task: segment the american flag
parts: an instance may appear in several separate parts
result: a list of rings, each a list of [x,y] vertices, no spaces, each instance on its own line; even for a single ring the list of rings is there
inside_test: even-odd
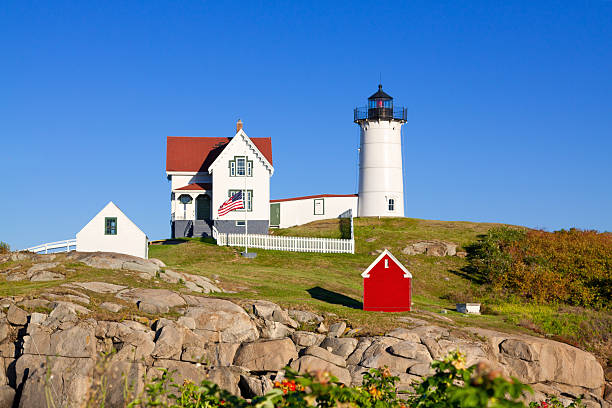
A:
[[[244,209],[244,203],[242,191],[239,191],[233,195],[226,201],[221,205],[218,211],[218,215],[221,216],[225,215],[230,212],[234,210],[240,209]]]

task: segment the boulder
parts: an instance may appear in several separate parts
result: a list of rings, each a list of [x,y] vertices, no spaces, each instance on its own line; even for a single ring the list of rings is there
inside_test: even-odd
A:
[[[12,407],[15,396],[15,390],[11,387],[8,385],[4,385],[0,386],[0,407]]]
[[[240,377],[239,386],[241,393],[244,398],[252,398],[257,396],[261,396],[265,394],[274,387],[270,379],[264,376],[258,377],[260,378],[250,376],[243,373]]]
[[[315,345],[319,345],[325,337],[324,335],[305,331],[297,331],[291,334],[292,339],[297,346],[303,347],[307,347]]]
[[[194,319],[196,327],[194,332],[205,337],[211,342],[225,342],[236,343],[255,340],[259,337],[257,327],[244,310],[235,304],[227,300],[207,298],[198,298],[198,307],[189,307],[185,313],[185,317],[189,317]],[[188,301],[195,302],[197,297],[192,296]]]
[[[280,340],[276,340],[260,341],[242,344],[236,353],[234,360],[234,365],[241,366],[253,371],[276,371],[281,369],[285,366],[292,360],[297,358],[297,354],[294,343],[288,338]]]
[[[105,407],[125,407],[138,395],[144,390],[144,378],[146,370],[144,364],[138,362],[118,361],[114,361],[107,366],[105,372],[106,389],[105,390]]]
[[[171,359],[180,359],[184,336],[183,329],[179,328],[174,325],[168,325],[159,330],[157,338],[155,342],[155,348],[152,353],[152,356],[156,358]]]
[[[142,362],[143,360],[150,363],[152,359],[151,357],[156,345],[153,340],[153,333],[144,331],[132,330],[122,324],[118,324],[115,328],[115,332],[113,337],[117,340],[121,341],[123,345],[119,351],[113,356],[113,361],[119,361]]]
[[[192,330],[196,329],[196,324],[195,320],[191,317],[182,316],[177,319],[177,323],[180,324],[189,329]]]
[[[267,339],[279,339],[284,338],[289,336],[293,331],[283,324],[275,321],[268,320],[264,320],[260,327],[260,337]]]
[[[7,312],[7,321],[13,325],[23,326],[27,324],[27,313],[22,309],[18,307],[13,304],[12,303]]]
[[[95,360],[90,358],[46,357],[25,354],[16,361],[16,378],[23,381],[23,387],[19,404],[19,408],[42,407],[48,406],[47,396],[52,401],[51,406],[74,407],[82,407],[86,404],[92,382]],[[47,372],[53,373],[48,377]]]
[[[162,368],[166,369],[172,372],[172,377],[176,384],[183,384],[185,380],[188,380],[198,384],[205,380],[211,380],[208,377],[206,367],[201,364],[181,361],[161,359],[157,359],[153,364],[153,367],[147,368],[147,378],[150,379],[160,378],[162,374],[159,369]]]
[[[401,252],[407,255],[425,254],[432,256],[452,256],[456,254],[457,244],[450,242],[443,241],[439,240],[426,240],[422,241],[417,241],[410,244],[405,247]]]
[[[365,351],[372,345],[373,339],[367,337],[359,338],[357,345],[355,349],[347,359],[347,364],[351,365],[355,365],[359,364],[363,357]]]
[[[64,275],[60,273],[48,271],[44,270],[36,273],[32,276],[30,277],[30,281],[35,282],[41,282],[48,281],[61,280],[66,279]]]
[[[116,313],[120,311],[120,310],[124,307],[120,305],[115,303],[109,302],[102,302],[104,303],[100,304],[100,308],[107,310],[111,312]]]
[[[430,363],[416,363],[418,364],[414,364],[409,367],[409,373],[413,375],[423,377],[432,375],[434,372],[433,368],[432,368]]]
[[[348,369],[336,365],[330,362],[312,355],[304,355],[291,363],[291,368],[302,373],[315,373],[319,371],[326,371],[337,378],[341,382],[347,385],[351,385],[351,375]]]
[[[27,279],[27,277],[25,273],[19,272],[15,272],[8,274],[6,277],[6,281],[11,282],[17,281],[21,281]]]
[[[29,268],[27,272],[26,273],[27,278],[30,279],[36,274],[40,272],[45,271],[48,269],[54,268],[58,266],[60,264],[57,262],[52,262],[48,263],[42,263],[36,264]]]
[[[239,382],[242,375],[247,373],[239,367],[216,367],[208,371],[208,380],[216,384],[223,389],[228,391],[236,396],[240,396]]]
[[[338,322],[333,324],[332,324],[329,329],[328,336],[331,337],[338,337],[342,336],[342,335],[346,329],[347,326],[345,322]]]
[[[345,359],[340,356],[336,355],[325,349],[321,347],[315,346],[310,346],[303,351],[304,355],[308,355],[313,356],[331,363],[340,367],[346,367],[347,365]]]
[[[98,293],[110,294],[119,292],[119,291],[127,288],[126,286],[118,285],[110,283],[100,282],[76,282],[73,284],[87,290]]]
[[[358,343],[358,339],[354,338],[342,338],[326,337],[320,345],[323,349],[331,348],[331,352],[345,359],[349,357],[349,355],[353,353]]]
[[[603,369],[592,354],[567,344],[525,335],[513,335],[482,329],[471,329],[471,331],[486,339],[498,362],[502,364],[506,373],[528,383],[554,383],[590,389],[603,389],[605,381]]]
[[[418,343],[421,341],[420,336],[412,330],[404,328],[397,328],[385,334],[385,336],[390,337],[394,337],[403,340],[409,340],[413,342]]]
[[[144,312],[153,314],[166,313],[173,307],[187,305],[184,299],[176,293],[165,289],[156,289],[134,288],[124,290],[116,294],[117,297],[123,300],[129,301],[137,304],[139,309]]]
[[[251,308],[255,316],[259,317],[263,319],[272,320],[272,316],[274,311],[278,311],[282,310],[280,306],[272,302],[264,300],[255,300],[251,302]]]
[[[71,254],[70,253],[70,258],[77,260],[87,265],[95,268],[104,269],[120,270],[120,269],[146,273],[155,276],[160,269],[159,265],[152,261],[134,256],[108,252],[81,253],[76,252]]]
[[[288,315],[295,320],[300,323],[322,322],[324,318],[316,314],[308,311],[296,310],[288,310]]]
[[[2,321],[0,321],[0,343],[1,343],[8,338],[11,330],[9,325],[5,319],[2,319]]]
[[[222,292],[222,290],[213,284],[209,279],[202,276],[183,273],[185,282],[185,286],[194,291],[206,293],[217,292]]]
[[[190,362],[206,364],[213,367],[226,366],[232,365],[234,360],[237,349],[241,346],[237,343],[218,343],[204,346],[196,345],[185,347],[181,355],[181,360]]]
[[[426,346],[422,344],[418,343],[408,340],[393,344],[395,345],[390,346],[389,351],[392,354],[397,356],[406,358],[416,360],[420,362],[431,363],[432,359]]]
[[[181,280],[185,282],[185,278],[183,274],[176,272],[172,270],[167,269],[165,270],[160,272],[160,279],[168,283],[174,284],[179,283]]]
[[[162,268],[166,267],[166,264],[162,261],[156,258],[149,258],[149,262],[153,263],[161,268]]]
[[[84,322],[65,330],[59,330],[50,335],[50,344],[49,355],[56,356],[76,358],[92,358],[96,356],[96,344],[94,328],[86,322]]]
[[[61,306],[62,308],[66,308],[76,313],[81,314],[87,314],[91,311],[85,307],[71,302],[65,301],[58,300],[51,302],[49,305],[50,308],[54,309]]]

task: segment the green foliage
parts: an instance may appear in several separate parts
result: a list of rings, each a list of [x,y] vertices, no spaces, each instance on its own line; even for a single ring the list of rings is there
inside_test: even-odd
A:
[[[299,374],[287,367],[285,380],[274,383],[275,388],[265,395],[248,401],[234,396],[205,380],[199,385],[186,381],[181,385],[176,385],[167,370],[160,370],[162,375],[146,385],[144,393],[129,404],[129,408],[163,407],[172,408],[210,408],[214,407],[241,408],[251,407],[260,408],[301,408],[312,407],[329,408],[333,407],[372,408],[426,408],[430,407],[443,408],[517,408],[526,406],[518,399],[526,392],[531,392],[530,388],[515,379],[506,378],[499,371],[491,370],[483,364],[465,368],[465,357],[458,352],[453,352],[443,360],[432,363],[435,373],[416,386],[415,391],[407,400],[400,399],[396,390],[396,384],[400,379],[392,375],[388,369],[372,369],[364,375],[362,386],[348,387],[340,383],[328,372],[318,372],[314,374]],[[563,405],[547,405],[554,399],[550,399],[540,405],[529,405],[534,408],[563,407]],[[568,407],[577,408],[582,405],[571,405]]]
[[[2,241],[0,241],[0,254],[8,253],[10,252],[10,248],[9,244],[6,243]]]
[[[548,396],[546,400],[538,403],[537,402],[533,402],[529,404],[529,408],[584,408],[587,406],[581,402],[581,398],[576,399],[576,400],[571,402],[566,406],[555,396]]]
[[[518,400],[524,391],[532,392],[530,387],[521,383],[515,379],[509,379],[503,376],[500,371],[491,370],[484,364],[479,364],[465,369],[465,357],[458,352],[453,352],[442,361],[433,362],[432,366],[435,370],[435,374],[425,379],[415,390],[415,394],[408,406],[416,408],[425,408],[434,407],[438,408],[453,407],[472,408],[487,407],[491,408],[524,407],[523,403]]]
[[[468,248],[470,267],[475,277],[481,278],[498,292],[513,294],[541,303],[564,303],[572,305],[599,308],[609,308],[612,297],[612,234],[572,229],[568,231],[562,230],[551,233],[543,231],[527,231],[501,227],[492,229],[476,243]]]

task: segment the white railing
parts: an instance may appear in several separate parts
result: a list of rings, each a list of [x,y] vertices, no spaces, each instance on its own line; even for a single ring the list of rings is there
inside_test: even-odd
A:
[[[247,246],[251,248],[299,252],[338,253],[349,253],[354,254],[354,239],[309,238],[305,237],[276,236],[270,235],[248,234],[235,234],[219,233],[213,226],[213,236],[217,241],[217,245],[224,246]]]
[[[76,249],[76,239],[72,239],[68,240],[46,243],[32,247],[21,250],[22,251],[27,251],[37,253],[48,253],[49,250],[65,249],[65,252],[69,252],[72,246],[72,249]]]
[[[219,233],[216,227],[213,224],[212,229],[212,235],[213,239],[218,240],[219,234]]]

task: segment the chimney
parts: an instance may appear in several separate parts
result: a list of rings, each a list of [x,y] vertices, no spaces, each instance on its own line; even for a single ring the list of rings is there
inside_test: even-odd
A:
[[[239,118],[236,124],[236,133],[238,133],[241,129],[242,131],[243,126],[243,123]]]

